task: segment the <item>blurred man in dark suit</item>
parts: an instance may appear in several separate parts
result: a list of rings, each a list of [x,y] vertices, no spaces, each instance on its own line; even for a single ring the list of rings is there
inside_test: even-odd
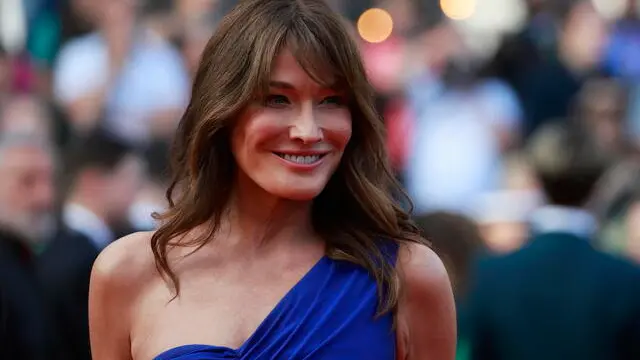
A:
[[[120,235],[121,226],[126,220],[129,207],[140,185],[144,167],[140,158],[131,147],[105,132],[98,130],[80,140],[72,146],[69,158],[70,190],[62,211],[62,229],[40,258],[39,265],[40,278],[62,324],[61,332],[74,351],[69,359],[91,359],[90,354],[88,326],[88,298],[90,274],[93,263],[100,251]]]
[[[54,227],[53,214],[54,190],[54,163],[49,146],[38,137],[32,137],[20,134],[5,133],[0,136],[0,359],[46,360],[63,358],[57,352],[58,342],[55,335],[56,328],[35,274],[36,249],[40,247],[43,241],[53,233]]]
[[[470,298],[470,319],[472,330],[472,358],[479,360],[527,360],[531,359],[560,360],[572,359],[593,360],[640,359],[640,268],[600,252],[593,247],[593,240],[597,227],[594,217],[583,209],[593,189],[610,162],[604,151],[600,151],[588,134],[567,121],[544,125],[532,139],[529,154],[550,204],[534,212],[531,223],[532,237],[528,245],[514,253],[503,257],[487,260],[479,267],[474,289]]]

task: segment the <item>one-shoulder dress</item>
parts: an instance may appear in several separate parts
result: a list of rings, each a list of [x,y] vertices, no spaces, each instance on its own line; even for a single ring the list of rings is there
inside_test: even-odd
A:
[[[376,282],[369,272],[360,266],[343,261],[334,260],[324,255],[309,271],[280,301],[247,341],[236,349],[212,345],[196,344],[180,346],[164,352],[156,357],[155,360],[221,360],[225,359],[244,360],[274,360],[278,359],[313,360],[323,359],[338,360],[395,360],[396,340],[391,313],[376,317],[379,299]],[[395,262],[395,250],[392,258]]]

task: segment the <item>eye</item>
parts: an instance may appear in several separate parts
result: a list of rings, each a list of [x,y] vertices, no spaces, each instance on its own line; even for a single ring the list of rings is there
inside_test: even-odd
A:
[[[289,100],[286,96],[282,95],[268,95],[264,100],[264,105],[270,107],[282,107],[290,104]]]
[[[330,96],[325,98],[321,101],[321,105],[338,106],[343,106],[345,105],[345,101],[343,97],[341,96]]]

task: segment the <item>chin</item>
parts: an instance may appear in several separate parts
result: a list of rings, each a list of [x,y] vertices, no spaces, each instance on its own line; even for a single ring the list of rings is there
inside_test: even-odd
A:
[[[319,195],[322,191],[324,187],[298,187],[294,188],[284,188],[269,192],[280,198],[293,201],[311,201]]]

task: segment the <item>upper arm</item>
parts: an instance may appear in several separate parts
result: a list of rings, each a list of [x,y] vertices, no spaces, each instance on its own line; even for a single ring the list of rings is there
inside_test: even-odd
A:
[[[454,299],[450,282],[447,272],[440,258],[430,249],[425,246],[411,243],[400,250],[398,264],[402,287],[402,295],[398,310],[398,335],[404,343],[405,360],[454,360],[456,350],[456,319]]]
[[[100,254],[94,264],[91,275],[89,297],[89,323],[92,358],[96,360],[120,360],[131,359],[130,333],[131,325],[131,310],[139,289],[137,264],[134,260],[138,251],[143,251],[134,243],[139,243],[144,234],[132,234],[113,243]]]

